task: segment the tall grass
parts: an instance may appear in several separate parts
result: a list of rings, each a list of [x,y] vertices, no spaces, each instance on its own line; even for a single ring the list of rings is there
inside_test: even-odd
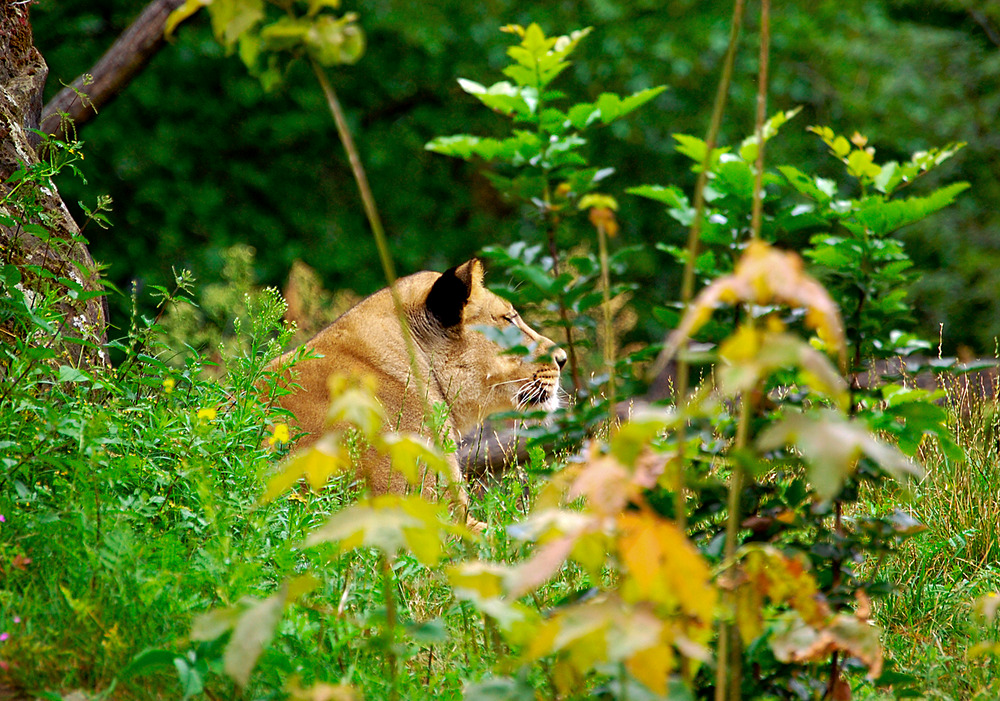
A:
[[[956,699],[994,699],[1000,695],[1000,661],[989,657],[967,660],[966,651],[978,641],[1000,637],[973,613],[973,603],[978,597],[1000,589],[1000,397],[994,375],[946,377],[942,382],[957,442],[965,450],[966,460],[950,460],[933,442],[925,441],[921,448],[927,475],[914,489],[908,510],[927,530],[905,543],[899,557],[883,565],[884,576],[897,587],[894,595],[886,598],[878,610],[880,622],[886,631],[885,642],[890,658],[919,679],[919,687],[931,690],[929,698]],[[874,507],[891,506],[876,499]]]

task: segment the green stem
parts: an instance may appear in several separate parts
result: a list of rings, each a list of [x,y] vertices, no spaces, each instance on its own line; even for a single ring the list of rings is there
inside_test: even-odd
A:
[[[704,193],[711,164],[711,155],[716,145],[732,77],[732,72],[744,8],[744,0],[735,0],[727,50],[724,60],[723,68],[714,102],[710,125],[706,135],[706,151],[696,183],[694,195],[695,214],[689,232],[687,251],[681,290],[681,301],[686,311],[693,296],[694,284],[694,268],[699,250],[701,228],[705,205]],[[686,531],[686,505],[684,497],[684,448],[686,441],[686,425],[682,421],[677,432],[678,454],[675,472],[674,495],[675,517],[679,528]],[[675,403],[679,407],[685,403],[688,391],[688,379],[689,367],[685,352],[678,355],[675,391]],[[652,367],[651,374],[654,378],[663,371],[670,359],[662,353]]]
[[[731,626],[727,620],[723,620],[720,625],[717,673],[715,695],[716,701],[721,701],[739,699],[741,682],[740,677],[740,657],[739,640],[735,626]],[[740,499],[743,488],[743,468],[740,462],[741,457],[738,453],[733,460],[729,486],[727,506],[727,519],[724,552],[724,568],[728,569],[734,565],[740,521]],[[748,445],[749,424],[753,409],[750,390],[741,397],[734,452],[741,453]],[[734,610],[733,592],[727,591],[724,597],[726,610],[730,612]],[[727,697],[727,683],[730,692]]]
[[[564,296],[560,293],[556,299],[561,321],[565,330],[568,357],[573,385],[574,394],[578,392],[582,386],[580,378],[578,360],[567,309],[565,305]],[[548,208],[549,200],[548,186],[546,186],[545,195],[547,228],[547,233],[549,252],[553,262],[552,273],[554,278],[558,278],[560,274],[558,250],[555,237],[556,225]]]
[[[338,134],[349,160],[353,176],[356,182],[363,202],[364,210],[374,237],[380,260],[403,336],[418,396],[423,404],[424,417],[431,416],[426,389],[425,379],[420,373],[414,340],[407,319],[406,311],[396,286],[397,278],[384,230],[366,174],[338,98],[323,69],[314,59],[310,59],[311,66],[323,92],[337,129]]]
[[[755,240],[759,239],[762,222],[763,196],[763,176],[765,141],[763,130],[766,118],[767,102],[770,32],[770,0],[762,0],[761,13],[760,48],[756,122],[756,127],[755,131],[758,149],[755,165],[756,169],[752,201],[751,238]]]
[[[386,652],[386,663],[388,668],[389,682],[389,701],[394,701],[399,698],[397,682],[398,665],[394,647],[395,646],[396,612],[393,591],[394,586],[392,569],[388,557],[381,553],[380,558],[382,571],[383,593],[386,610],[386,628],[385,632]]]
[[[607,246],[607,232],[603,223],[599,223],[597,227],[601,270],[601,282],[603,298],[604,338],[604,361],[608,373],[607,394],[610,421],[614,422],[616,416],[615,401],[616,388],[615,384],[615,343],[611,308],[609,264]]]

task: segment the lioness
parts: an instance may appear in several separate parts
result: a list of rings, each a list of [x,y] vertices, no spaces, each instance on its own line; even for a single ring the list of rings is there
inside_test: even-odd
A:
[[[383,289],[360,302],[304,345],[324,357],[299,361],[289,378],[301,388],[279,399],[280,404],[294,414],[299,428],[309,433],[299,444],[305,446],[321,436],[329,403],[328,380],[332,375],[370,375],[377,380],[377,396],[395,430],[427,434],[425,409],[444,401],[451,411],[445,429],[453,440],[477,425],[490,413],[535,405],[553,412],[559,405],[559,374],[566,361],[566,353],[527,326],[510,303],[483,287],[483,266],[477,258],[441,273],[423,271],[398,280],[397,289],[413,339],[419,382],[412,377],[411,361],[389,288]],[[405,491],[405,480],[391,469],[388,459],[370,450],[362,458],[361,471],[374,494]],[[503,329],[514,325],[521,333],[521,343],[533,351],[533,357],[504,353],[502,348],[477,329],[487,326]],[[461,506],[468,505],[457,458],[448,455],[449,472]],[[293,353],[287,353],[269,364],[267,370],[281,372]]]

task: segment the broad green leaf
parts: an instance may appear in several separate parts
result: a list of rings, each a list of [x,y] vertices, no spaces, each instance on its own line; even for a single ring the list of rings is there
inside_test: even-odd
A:
[[[437,137],[425,145],[425,149],[431,151],[468,160],[474,155],[476,146],[480,143],[481,139],[475,136],[461,134],[459,135]]]
[[[58,370],[58,381],[72,383],[85,382],[91,379],[87,374],[75,368],[65,365],[61,365]]]
[[[637,92],[623,99],[615,93],[604,93],[600,95],[595,105],[599,112],[601,121],[605,125],[633,111],[653,99],[665,90],[667,86],[659,86]]]
[[[673,134],[673,138],[678,142],[676,149],[679,153],[688,157],[696,163],[696,168],[700,168],[704,162],[706,154],[707,145],[702,139],[684,134]],[[713,170],[718,161],[721,154],[729,152],[729,147],[722,147],[713,149],[708,169]]]
[[[720,163],[715,170],[717,176],[715,185],[730,194],[740,199],[747,201],[751,200],[754,186],[754,176],[748,164],[741,160],[729,160]]]
[[[833,187],[822,187],[819,182],[821,179],[814,180],[796,168],[791,166],[779,166],[778,169],[795,189],[799,192],[821,203],[829,201],[836,192],[835,184]],[[824,181],[831,184],[833,181]]]
[[[601,118],[601,111],[596,105],[589,103],[580,103],[571,107],[567,113],[567,117],[572,126],[578,130],[582,130]]]

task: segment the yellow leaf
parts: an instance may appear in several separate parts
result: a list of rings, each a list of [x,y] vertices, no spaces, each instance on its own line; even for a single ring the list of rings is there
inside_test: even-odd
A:
[[[328,380],[331,402],[327,415],[327,424],[333,426],[343,423],[351,424],[358,429],[365,438],[372,441],[380,430],[385,420],[384,411],[374,394],[374,380],[368,377],[358,379],[333,376]]]
[[[369,500],[359,502],[336,513],[324,525],[312,532],[306,540],[306,547],[312,547],[323,542],[339,542],[341,553],[362,546],[376,547],[392,558],[400,550],[410,550],[424,565],[433,566],[439,561],[444,539],[448,533],[462,529],[447,523],[444,519],[444,506],[430,503],[418,496],[382,495]]]
[[[422,470],[421,465],[432,472],[450,479],[450,471],[446,460],[425,437],[415,434],[388,433],[377,437],[374,444],[377,449],[390,457],[393,469],[401,473],[410,484],[416,485],[422,482],[426,470]]]
[[[644,684],[655,693],[660,696],[666,696],[669,676],[675,666],[675,655],[671,645],[664,643],[660,643],[652,647],[640,651],[631,656],[626,662],[626,667],[630,674]]]
[[[471,593],[480,598],[484,599],[499,598],[503,592],[503,579],[507,569],[501,565],[477,561],[472,561],[450,567],[447,571],[447,576],[457,596],[461,598],[468,598],[466,592]]]
[[[164,26],[164,38],[171,39],[174,31],[179,24],[190,17],[203,7],[209,6],[213,0],[186,0],[183,5],[172,12],[168,17]]]
[[[806,321],[839,356],[843,368],[846,364],[846,343],[839,311],[824,287],[804,272],[802,260],[796,253],[779,251],[763,241],[750,242],[731,275],[718,278],[700,292],[689,306],[677,329],[672,333],[663,355],[668,359],[674,356],[679,348],[710,319],[716,307],[723,303],[745,303],[764,305],[776,302],[790,307],[807,309]]]
[[[280,472],[269,480],[267,488],[262,498],[264,502],[269,502],[295,485],[301,477],[306,477],[313,489],[318,490],[335,474],[350,469],[352,465],[348,452],[341,444],[339,433],[329,433],[306,450],[295,453],[286,460]]]
[[[621,534],[619,541],[620,555],[628,575],[623,585],[623,596],[628,600],[643,600],[676,608],[706,624],[714,620],[717,594],[710,580],[710,570],[701,555],[674,524],[650,514],[630,512],[619,515],[618,524]]]

